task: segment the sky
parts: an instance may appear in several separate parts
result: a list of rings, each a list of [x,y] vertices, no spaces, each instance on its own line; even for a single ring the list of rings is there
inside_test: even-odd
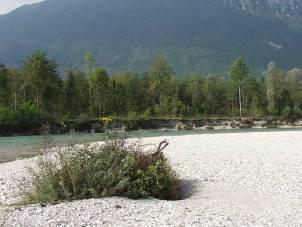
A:
[[[0,14],[5,14],[23,5],[28,4],[35,3],[40,1],[42,0],[0,0]]]

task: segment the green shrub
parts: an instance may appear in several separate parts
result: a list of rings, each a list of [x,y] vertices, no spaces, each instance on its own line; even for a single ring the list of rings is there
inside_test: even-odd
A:
[[[28,130],[38,128],[40,128],[42,124],[43,120],[43,115],[41,110],[36,106],[30,103],[25,103],[19,108],[15,114],[15,122],[17,126],[17,127],[21,127],[24,130]]]
[[[283,109],[282,113],[282,117],[287,118],[289,118],[291,114],[291,107],[290,106],[287,106]]]
[[[299,106],[295,105],[293,109],[293,117],[298,118],[301,116],[301,108],[300,110]]]
[[[82,146],[72,146],[62,149],[56,148],[55,152],[47,153],[40,157],[37,168],[28,168],[29,180],[23,182],[20,187],[24,203],[54,203],[59,201],[106,197],[111,196],[122,196],[136,199],[141,198],[154,197],[159,199],[172,200],[180,199],[180,181],[161,151],[150,155],[143,152],[139,144],[127,142],[125,139],[117,139],[106,142],[103,146],[88,147],[88,145]]]
[[[20,132],[22,133],[36,130],[40,129],[43,123],[47,121],[48,118],[45,113],[44,113],[36,106],[29,102],[27,102],[18,107],[16,111],[5,108],[0,109],[0,131],[3,135],[4,134],[12,132],[18,133]]]
[[[78,118],[74,123],[74,127],[75,131],[91,131],[92,126],[91,124],[91,120],[88,114],[84,113],[82,114],[80,114]]]
[[[124,130],[127,132],[138,130],[139,130],[139,127],[138,120],[128,120],[124,121]]]

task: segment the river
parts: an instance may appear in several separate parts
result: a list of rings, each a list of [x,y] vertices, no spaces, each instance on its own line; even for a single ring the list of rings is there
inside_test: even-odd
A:
[[[64,145],[73,143],[77,143],[93,142],[103,140],[106,138],[108,138],[106,134],[89,133],[74,133],[70,134],[59,135],[39,136],[24,136],[4,137],[0,137],[0,163],[11,161],[28,157],[35,155],[45,140],[49,141],[53,144]],[[202,130],[194,129],[196,130],[185,131],[169,130],[165,131],[161,130],[144,130],[131,132],[127,135],[130,137],[140,137],[138,138],[146,137],[169,136],[191,135],[198,134],[205,134],[228,133],[241,133],[260,132],[283,131],[302,131],[302,129],[234,129],[206,130]]]

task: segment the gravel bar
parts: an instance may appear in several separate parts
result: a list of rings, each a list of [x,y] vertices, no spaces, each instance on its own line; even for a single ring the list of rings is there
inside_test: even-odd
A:
[[[156,226],[302,226],[302,132],[255,132],[257,133],[196,135],[184,136],[147,138],[143,139],[143,143],[157,143],[165,138],[171,143],[165,151],[173,166],[179,173],[184,182],[183,190],[185,198],[179,201],[162,201],[154,199],[140,200],[133,200],[122,198],[109,198],[85,200],[59,204],[43,207],[37,205],[22,207],[7,206],[18,199],[14,194],[15,190],[15,184],[12,178],[17,179],[24,175],[24,167],[29,160],[21,160],[0,165],[0,226]]]

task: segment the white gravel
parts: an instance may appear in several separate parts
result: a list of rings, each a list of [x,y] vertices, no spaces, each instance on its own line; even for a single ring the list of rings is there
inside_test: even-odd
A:
[[[44,207],[36,206],[17,208],[3,205],[13,201],[14,184],[11,180],[11,175],[15,178],[22,176],[24,161],[18,161],[0,165],[0,203],[0,226],[170,226],[302,226],[302,132],[256,132],[258,133],[196,135],[192,136],[166,137],[171,144],[165,151],[174,166],[185,181],[188,197],[180,201],[161,201],[153,199],[145,200],[132,200],[121,198],[110,198],[87,200],[73,202]],[[164,138],[145,138],[143,143],[156,143]]]

